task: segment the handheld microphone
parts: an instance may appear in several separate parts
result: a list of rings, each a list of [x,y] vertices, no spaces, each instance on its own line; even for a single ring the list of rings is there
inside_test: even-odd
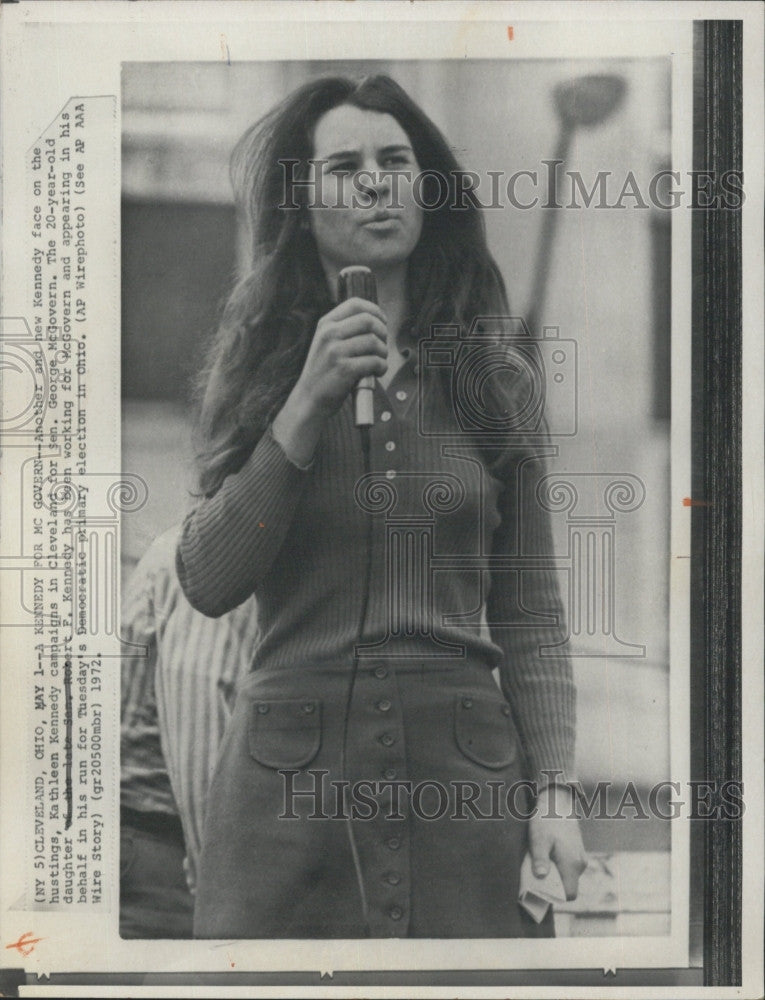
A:
[[[369,474],[371,470],[371,428],[374,423],[374,398],[375,376],[368,376],[359,380],[354,389],[354,412],[355,424],[359,431],[365,473]],[[338,295],[341,302],[353,297],[358,297],[377,304],[376,281],[371,270],[362,264],[344,268],[339,272]],[[364,877],[351,816],[346,813],[346,828],[359,894],[364,926],[367,936],[371,936],[367,896]],[[358,628],[359,645],[361,644],[371,588],[373,517],[367,512],[366,567]],[[340,764],[341,778],[346,786],[348,732],[351,709],[359,665],[358,649],[355,655],[345,704]],[[347,794],[343,791],[343,802]]]
[[[377,293],[375,277],[371,270],[363,265],[354,265],[343,268],[339,273],[338,292],[340,302],[352,297],[359,297],[377,304]],[[374,398],[375,376],[368,376],[359,380],[354,390],[354,403],[355,423],[356,427],[371,427],[374,423]]]

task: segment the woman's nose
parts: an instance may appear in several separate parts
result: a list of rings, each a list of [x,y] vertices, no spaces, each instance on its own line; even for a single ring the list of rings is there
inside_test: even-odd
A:
[[[364,163],[360,170],[357,178],[359,187],[366,193],[372,196],[379,196],[387,192],[390,186],[390,178],[377,162],[375,159]]]

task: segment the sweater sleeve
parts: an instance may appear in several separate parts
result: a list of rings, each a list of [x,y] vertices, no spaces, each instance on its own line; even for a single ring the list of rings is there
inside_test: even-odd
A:
[[[176,568],[183,591],[193,607],[210,617],[218,617],[238,606],[250,596],[271,567],[282,545],[311,472],[292,464],[268,428],[244,466],[237,473],[227,477],[218,491],[198,505],[185,519],[176,555]]]
[[[494,533],[492,554],[498,556],[521,556],[535,567],[531,569],[493,571],[487,605],[487,619],[493,640],[502,650],[499,672],[502,690],[511,705],[530,769],[530,776],[540,786],[573,779],[575,727],[575,691],[570,660],[565,652],[548,648],[562,643],[567,634],[556,572],[548,563],[553,551],[550,519],[536,497],[536,485],[545,472],[544,460],[530,449],[523,453],[510,454],[503,459],[498,475],[504,484],[498,500],[501,523]],[[551,778],[545,771],[559,771],[561,776]]]

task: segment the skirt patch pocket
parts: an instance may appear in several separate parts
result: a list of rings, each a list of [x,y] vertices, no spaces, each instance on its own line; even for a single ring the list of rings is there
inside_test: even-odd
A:
[[[314,699],[296,699],[292,700],[259,700],[251,703],[248,731],[249,752],[258,763],[271,768],[302,768],[314,759],[321,745],[321,701]]]
[[[500,769],[513,763],[517,755],[517,739],[509,705],[496,699],[474,694],[463,694],[456,697],[454,703],[454,722],[456,743],[463,754],[469,759],[487,768]]]

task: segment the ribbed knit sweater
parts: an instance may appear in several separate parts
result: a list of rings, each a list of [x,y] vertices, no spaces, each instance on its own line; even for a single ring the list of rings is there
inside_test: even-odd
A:
[[[421,375],[413,359],[404,364],[386,390],[377,383],[371,443],[371,477],[367,477],[350,398],[326,424],[309,469],[294,465],[268,430],[238,473],[228,476],[215,495],[201,502],[186,518],[177,554],[178,577],[191,604],[208,616],[220,616],[256,593],[262,639],[252,669],[309,671],[313,664],[333,662],[352,669],[357,643],[362,657],[416,657],[425,665],[451,657],[474,657],[497,669],[502,690],[511,706],[531,770],[530,776],[544,783],[543,768],[572,773],[576,696],[566,655],[550,655],[566,635],[556,573],[550,565],[552,546],[549,518],[536,499],[536,486],[545,469],[543,456],[527,443],[507,441],[501,452],[459,432],[452,406],[431,372]],[[360,630],[368,557],[371,561],[371,582],[363,625]]]

